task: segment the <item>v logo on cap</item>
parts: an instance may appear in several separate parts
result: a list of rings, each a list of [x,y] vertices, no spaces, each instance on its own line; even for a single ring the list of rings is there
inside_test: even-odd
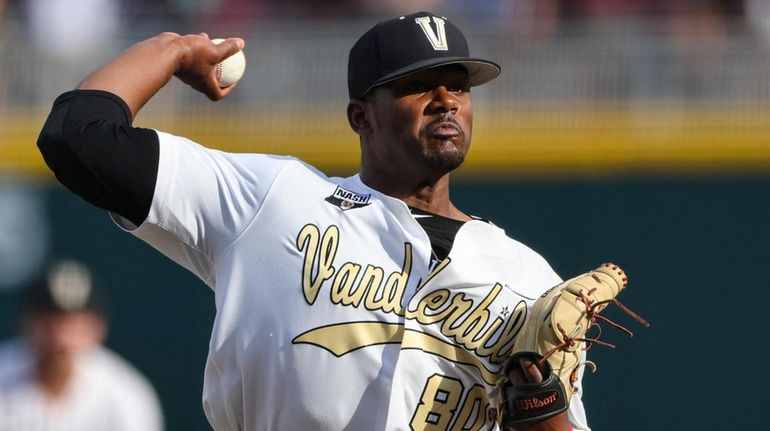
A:
[[[416,18],[415,21],[422,29],[425,35],[433,47],[434,50],[447,51],[448,47],[445,29],[444,21],[442,18],[436,17],[425,16]],[[430,25],[431,17],[436,26],[437,34],[435,33]]]

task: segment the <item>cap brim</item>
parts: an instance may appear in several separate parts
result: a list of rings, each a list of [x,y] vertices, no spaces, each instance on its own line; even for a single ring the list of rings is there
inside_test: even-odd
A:
[[[413,73],[441,66],[456,64],[462,65],[468,70],[470,83],[471,86],[477,86],[489,82],[501,74],[501,67],[497,64],[491,61],[477,58],[459,57],[443,57],[441,58],[434,58],[414,63],[406,67],[394,71],[382,77],[364,92],[364,95],[376,87],[398,79]]]

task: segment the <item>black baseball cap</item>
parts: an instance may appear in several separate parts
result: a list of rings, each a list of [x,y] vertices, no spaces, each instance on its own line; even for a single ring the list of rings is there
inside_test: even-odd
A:
[[[58,262],[50,266],[48,270],[30,285],[26,293],[25,304],[29,311],[40,313],[60,312],[65,313],[84,311],[94,312],[98,314],[105,314],[103,299],[95,287],[90,271],[83,265],[75,261],[68,260]]]
[[[501,71],[500,66],[492,61],[470,57],[467,41],[458,27],[444,17],[425,11],[381,21],[361,36],[350,50],[348,66],[348,90],[350,99],[361,99],[373,88],[415,72],[439,66],[451,64],[460,64],[468,70],[471,86],[476,86],[487,82],[497,77]]]

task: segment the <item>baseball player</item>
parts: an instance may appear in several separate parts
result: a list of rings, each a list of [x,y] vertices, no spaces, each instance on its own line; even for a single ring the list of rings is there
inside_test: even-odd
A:
[[[144,376],[130,364],[102,344],[106,335],[107,325],[103,303],[99,299],[99,291],[87,268],[74,261],[61,261],[52,266],[25,290],[20,337],[0,343],[0,431],[161,431],[165,428],[162,409],[154,389]]]
[[[346,178],[330,178],[300,160],[288,156],[225,153],[161,131],[132,127],[132,119],[147,101],[174,76],[216,101],[230,94],[235,87],[219,88],[214,75],[215,65],[245,46],[237,37],[215,46],[205,34],[178,35],[167,32],[134,45],[57,99],[37,143],[47,163],[64,185],[96,206],[109,210],[118,224],[197,275],[214,291],[217,310],[205,373],[203,404],[208,419],[215,430],[483,430],[498,429],[494,396],[498,375],[535,298],[561,281],[543,258],[489,222],[455,208],[449,197],[450,172],[461,165],[470,147],[473,116],[470,89],[498,77],[501,68],[492,61],[471,57],[463,34],[447,17],[421,12],[379,22],[359,38],[349,53],[347,118],[361,145],[360,173]],[[588,430],[579,390],[566,411],[548,419],[521,425],[520,429]],[[527,367],[510,371],[510,381],[539,380],[538,371]]]

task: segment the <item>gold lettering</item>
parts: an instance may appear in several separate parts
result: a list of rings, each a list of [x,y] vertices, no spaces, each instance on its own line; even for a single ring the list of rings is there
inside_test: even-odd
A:
[[[333,225],[328,227],[319,241],[320,230],[316,225],[308,224],[302,228],[297,237],[296,244],[299,251],[305,251],[305,256],[302,273],[302,281],[303,293],[306,300],[311,306],[316,299],[321,286],[324,281],[332,277],[334,273],[333,261],[336,254],[339,240],[339,231],[337,227]],[[314,268],[317,265],[315,277],[313,274]]]
[[[450,291],[447,289],[440,289],[429,293],[418,302],[416,310],[407,310],[406,318],[411,319],[415,319],[422,324],[427,325],[438,322],[446,316],[440,313],[434,314],[428,312],[428,310],[433,311],[440,309],[450,298]]]
[[[462,382],[456,379],[436,374],[434,374],[427,381],[417,407],[410,423],[410,429],[417,431],[435,431],[447,429],[458,405],[463,391]]]
[[[383,300],[381,296],[378,300],[377,296],[380,291],[381,284],[384,277],[384,269],[372,265],[368,265],[359,284],[359,289],[363,288],[368,290],[365,301],[365,308],[372,310],[376,310],[382,307]]]
[[[512,346],[505,346],[517,335],[522,323],[517,315],[525,311],[525,303],[518,304],[501,335],[491,347],[485,345],[500,328],[503,323],[502,319],[496,317],[489,323],[491,316],[489,308],[502,290],[502,286],[498,282],[480,303],[473,308],[473,301],[466,298],[465,294],[461,292],[452,296],[448,289],[440,289],[429,293],[421,299],[414,310],[407,310],[405,317],[409,319],[414,319],[424,325],[442,322],[441,331],[445,336],[453,338],[459,344],[468,350],[475,352],[481,357],[490,357],[499,349]],[[451,297],[451,304],[439,312],[436,312],[447,304]],[[496,357],[508,356],[498,351]]]
[[[481,345],[488,337],[489,331],[485,331],[483,336],[476,337],[487,324],[490,317],[490,313],[488,309],[489,305],[495,300],[502,289],[502,287],[498,282],[482,301],[481,303],[474,308],[470,315],[465,318],[458,328],[460,333],[455,340],[470,350],[474,350]]]
[[[496,317],[493,321],[488,330],[486,331],[484,336],[479,338],[479,343],[474,348],[476,352],[479,356],[485,357],[489,357],[493,353],[491,349],[486,346],[486,342],[490,340],[503,323],[503,319]]]
[[[384,285],[382,296],[382,311],[388,313],[393,312],[399,315],[403,315],[403,311],[401,303],[408,283],[412,265],[412,249],[410,243],[405,243],[404,258],[401,271],[395,271],[389,275]]]
[[[497,283],[477,305],[463,292],[453,292],[449,289],[441,289],[429,292],[417,303],[414,309],[404,309],[403,302],[413,264],[412,244],[404,243],[404,259],[400,269],[385,275],[385,269],[369,264],[362,272],[362,264],[348,262],[336,269],[333,264],[340,244],[340,232],[337,226],[331,225],[323,232],[314,224],[307,224],[299,232],[296,239],[297,250],[304,253],[302,272],[302,288],[305,299],[310,305],[314,304],[324,283],[331,278],[330,299],[333,304],[357,307],[363,302],[368,310],[378,310],[416,320],[423,325],[440,324],[440,330],[443,335],[453,340],[457,348],[479,358],[488,358],[493,363],[499,364],[509,355],[514,339],[522,328],[526,315],[526,305],[524,301],[519,302],[509,318],[492,317],[489,307],[497,298],[502,290],[501,284]],[[416,289],[421,289],[447,267],[451,260],[446,257]],[[474,427],[478,424],[476,419],[468,417]]]
[[[465,300],[465,294],[461,292],[452,297],[452,306],[447,309],[449,315],[442,324],[441,328],[441,332],[448,337],[456,337],[461,334],[460,325],[455,325],[462,317],[473,305],[473,300]]]
[[[513,341],[520,331],[525,321],[526,313],[526,305],[524,301],[520,301],[516,306],[506,323],[501,335],[489,349],[484,348],[480,348],[479,352],[483,351],[488,353],[492,362],[498,364],[502,363],[510,354],[513,345]]]
[[[478,431],[484,428],[486,420],[486,412],[489,406],[489,401],[483,386],[479,385],[474,385],[469,391],[464,401],[453,426],[451,431]],[[473,422],[469,424],[470,419],[473,418]]]
[[[331,299],[334,304],[351,305],[355,307],[359,306],[366,289],[359,284],[355,290],[354,288],[356,279],[361,269],[361,265],[349,262],[342,265],[337,272],[331,290]]]

